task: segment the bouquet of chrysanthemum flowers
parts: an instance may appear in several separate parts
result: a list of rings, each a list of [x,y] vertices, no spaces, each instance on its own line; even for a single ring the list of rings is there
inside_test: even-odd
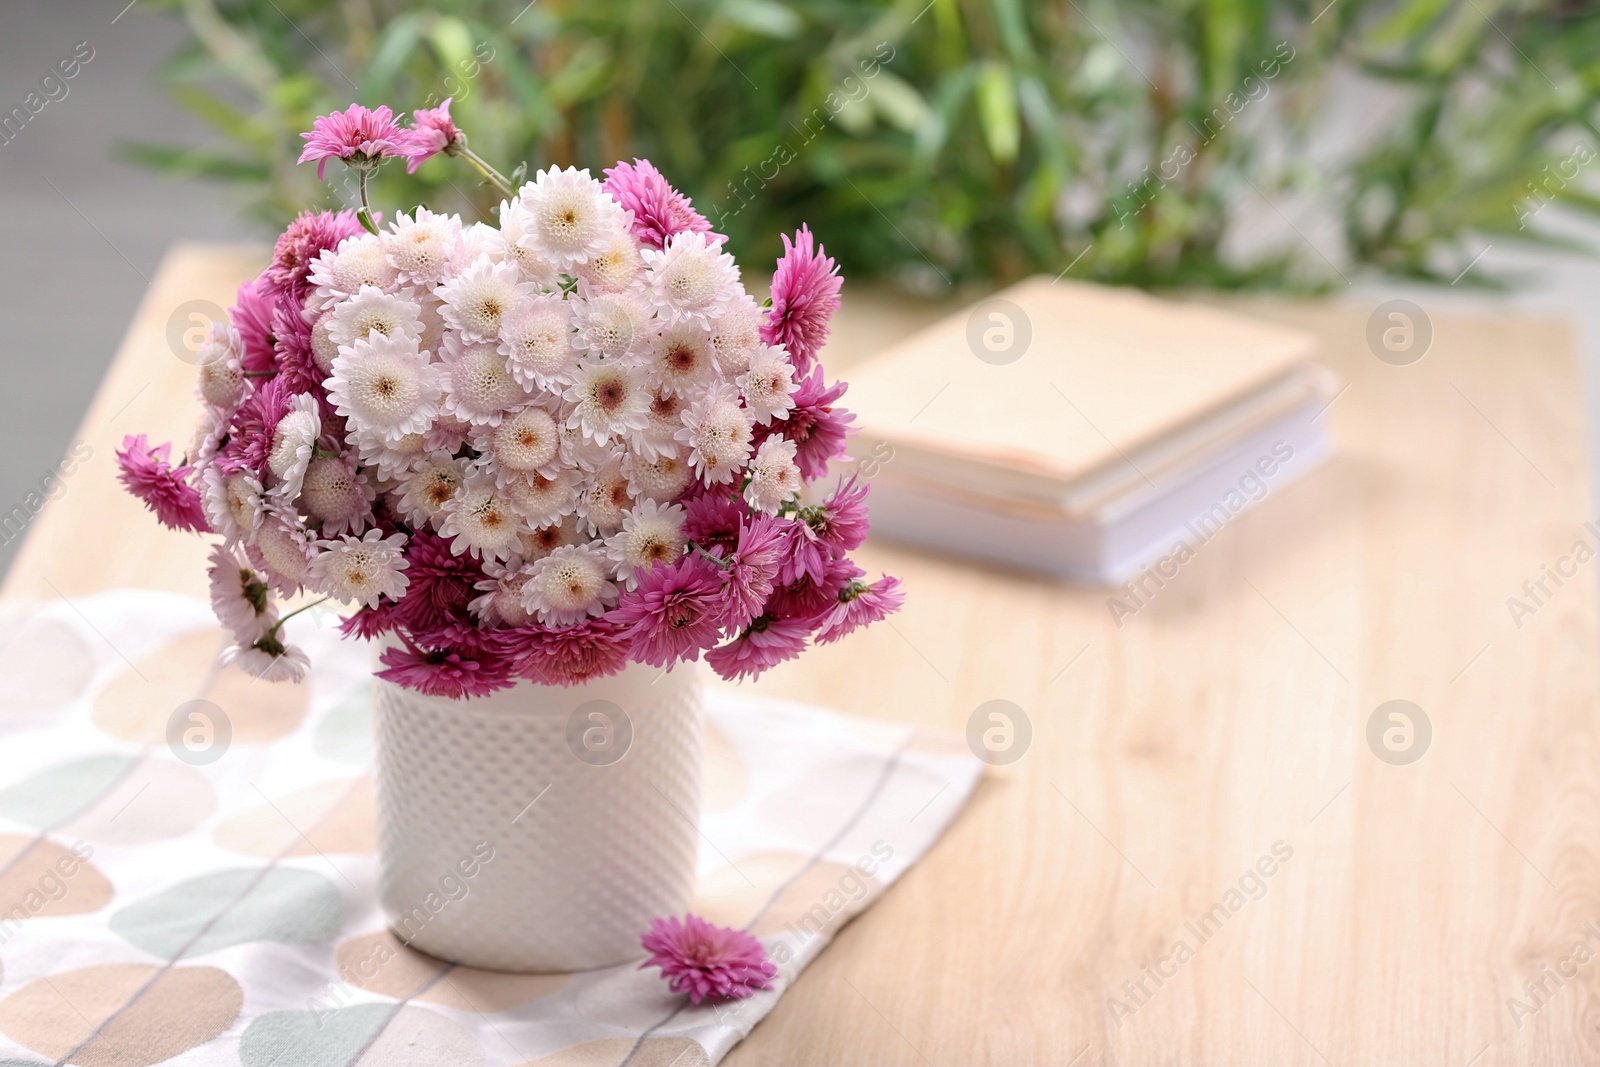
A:
[[[347,634],[389,638],[379,677],[435,695],[471,697],[527,680],[563,686],[618,671],[630,660],[662,667],[704,656],[723,678],[747,677],[895,610],[903,598],[893,577],[869,584],[847,555],[866,535],[865,487],[853,478],[822,487],[852,421],[815,359],[839,301],[840,275],[805,227],[785,242],[766,307],[756,304],[710,223],[645,160],[617,163],[601,183],[584,170],[547,168],[519,189],[468,148],[445,103],[401,127],[387,108],[355,107],[317,119],[300,161],[340,159],[360,176],[359,210],[301,214],[278,239],[269,267],[241,289],[229,323],[215,324],[199,356],[203,422],[187,458],[172,466],[169,447],[130,436],[118,456],[124,482],[169,527],[221,535],[209,569],[215,611],[236,637],[227,658],[265,679],[300,679],[307,657],[286,643],[277,598],[309,592],[359,608],[343,622]],[[367,202],[367,176],[387,158],[405,158],[411,168],[439,153],[468,162],[505,195],[496,227],[418,208],[383,227]]]

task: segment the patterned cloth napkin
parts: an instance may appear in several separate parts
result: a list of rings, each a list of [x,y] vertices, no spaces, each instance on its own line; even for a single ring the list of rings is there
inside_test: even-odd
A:
[[[960,737],[711,689],[697,913],[722,924],[749,928],[783,964],[775,989],[731,1005],[694,1007],[636,964],[566,975],[510,975],[449,965],[401,946],[377,910],[369,649],[338,637],[332,616],[310,611],[288,625],[315,665],[306,685],[269,685],[215,664],[224,639],[205,603],[150,591],[121,591],[6,610],[0,618],[0,1065],[321,1067],[464,1067],[715,1064],[749,1031],[846,922],[869,906],[931,846],[968,798],[982,770]]]

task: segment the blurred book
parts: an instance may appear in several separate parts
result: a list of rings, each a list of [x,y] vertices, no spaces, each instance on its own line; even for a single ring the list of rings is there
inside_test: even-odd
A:
[[[874,531],[891,538],[1083,582],[1116,584],[1185,545],[1193,549],[1242,512],[1320,464],[1332,451],[1320,416],[1337,392],[1334,374],[1310,362],[1316,340],[1306,333],[1215,309],[1163,300],[1138,291],[1032,278],[935,324],[853,370],[846,402],[859,418],[850,453],[873,482],[871,510]]]

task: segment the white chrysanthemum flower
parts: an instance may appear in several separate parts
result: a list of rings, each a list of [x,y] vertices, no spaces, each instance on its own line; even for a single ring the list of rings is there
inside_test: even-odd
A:
[[[504,565],[491,561],[483,565],[485,579],[474,584],[474,588],[482,594],[469,602],[469,609],[484,627],[490,628],[529,626],[535,621],[534,617],[522,604],[522,587],[531,575],[531,568],[525,567],[520,557],[514,555]]]
[[[230,414],[236,410],[248,395],[249,390],[242,366],[242,361],[237,354],[199,364],[197,391],[202,400],[225,414]]]
[[[659,393],[674,395],[697,393],[716,372],[709,332],[691,320],[666,324],[648,343],[645,366],[648,384]]]
[[[452,538],[451,550],[454,555],[470,554],[481,559],[505,559],[516,553],[520,546],[518,537],[519,519],[508,498],[497,490],[492,479],[478,478],[468,480],[444,507],[444,518],[437,531],[444,537]]]
[[[634,496],[662,501],[675,499],[687,489],[694,476],[687,460],[674,454],[662,454],[652,457],[630,453],[625,459],[623,468],[628,477],[630,489]]]
[[[600,469],[616,458],[622,450],[620,442],[601,443],[586,435],[580,425],[568,425],[574,405],[566,404],[558,415],[558,424],[561,430],[560,465],[584,473],[591,473]]]
[[[568,515],[559,521],[520,532],[521,557],[525,563],[532,563],[544,558],[560,547],[588,542],[588,538],[582,535],[578,528],[579,523],[575,515]]]
[[[795,407],[792,395],[798,387],[794,380],[794,369],[783,346],[762,345],[753,355],[745,372],[736,378],[745,406],[757,423],[766,424],[777,418],[782,418]]]
[[[690,449],[688,459],[695,472],[709,484],[728,483],[745,464],[750,454],[753,427],[749,414],[739,405],[737,392],[728,383],[717,383],[693,403],[683,417],[683,425],[676,438]]]
[[[578,495],[577,514],[588,526],[592,533],[605,536],[620,528],[626,513],[633,504],[628,478],[622,471],[620,458],[592,475]]]
[[[579,427],[585,436],[602,445],[620,437],[625,438],[646,428],[650,395],[642,386],[635,372],[625,366],[603,361],[585,361],[580,365],[576,381],[562,396],[574,406],[566,420],[567,427]]]
[[[474,436],[474,446],[487,460],[492,458],[502,479],[509,474],[545,470],[548,474],[559,454],[560,432],[554,419],[547,410],[536,405],[529,405],[504,417],[498,426],[478,430]]]
[[[707,328],[722,314],[740,291],[739,270],[732,256],[701,232],[683,231],[669,238],[664,250],[645,249],[641,252],[646,264],[646,280],[650,299],[664,317],[676,320],[688,318]]]
[[[321,312],[311,328],[311,350],[314,363],[325,377],[331,375],[333,362],[337,357],[339,352],[339,343],[333,340],[331,332],[333,324],[332,311]]]
[[[676,456],[682,447],[676,436],[683,427],[683,416],[691,404],[689,395],[668,395],[657,393],[651,395],[647,410],[647,423],[643,430],[634,433],[630,438],[630,444],[635,451],[647,457],[666,455]]]
[[[268,682],[288,681],[297,683],[303,680],[310,666],[309,658],[300,648],[282,643],[270,635],[249,646],[230,645],[219,659],[224,666],[233,665],[249,675]]]
[[[311,265],[309,280],[314,289],[307,299],[308,307],[318,311],[330,309],[340,301],[355,296],[363,285],[371,285],[383,291],[392,290],[398,279],[398,271],[388,262],[379,238],[369,233],[347,237],[334,249],[325,249]]]
[[[356,431],[374,432],[396,442],[407,433],[425,433],[438,412],[442,381],[440,371],[418,347],[417,338],[402,334],[390,337],[374,332],[369,339],[342,346],[326,388],[337,413],[345,417]]]
[[[405,434],[393,443],[379,433],[352,430],[347,440],[356,447],[362,467],[370,469],[376,468],[379,478],[387,482],[403,481],[408,478],[420,460],[427,452],[425,435],[416,433]]]
[[[260,573],[232,547],[219,544],[213,547],[207,572],[211,605],[216,616],[231,633],[238,644],[249,644],[269,633],[279,620],[266,576]]]
[[[503,319],[520,302],[537,294],[536,286],[522,280],[520,269],[512,263],[497,263],[484,254],[465,269],[439,286],[435,292],[442,302],[440,311],[447,326],[459,332],[461,340],[469,344],[488,342],[498,343]]]
[[[611,237],[604,250],[593,256],[584,264],[576,268],[579,277],[597,293],[616,293],[629,289],[638,278],[643,268],[640,244],[631,232],[631,213],[623,212],[624,223]]]
[[[637,588],[636,570],[648,570],[655,565],[671,563],[683,554],[686,542],[682,529],[685,518],[685,508],[675,504],[663,506],[652,500],[644,500],[624,515],[620,531],[606,539],[606,552],[614,564],[616,576],[629,589]]]
[[[457,453],[470,436],[472,424],[453,415],[442,414],[437,417],[425,436],[425,451],[429,453],[442,451],[453,455]]]
[[[650,309],[640,298],[628,293],[606,294],[589,290],[586,283],[580,283],[578,297],[568,300],[575,332],[570,335],[571,344],[577,350],[614,361],[621,360],[642,351],[650,335]]]
[[[543,290],[553,290],[559,285],[560,273],[556,266],[540,257],[531,239],[532,214],[523,206],[521,198],[501,202],[500,214],[500,232],[506,246],[504,254],[505,261],[514,262],[521,268],[523,278]]]
[[[610,579],[611,567],[602,550],[596,545],[563,545],[532,565],[530,577],[523,587],[523,604],[543,625],[559,628],[574,626],[591,616],[603,614],[618,598],[618,588]]]
[[[481,257],[486,256],[495,264],[506,260],[508,249],[506,241],[499,230],[482,222],[475,222],[462,229],[460,251],[445,275],[446,280],[476,263]]]
[[[219,321],[211,321],[206,331],[206,338],[194,352],[194,362],[196,366],[203,367],[209,364],[232,360],[237,362],[242,360],[243,344],[241,336],[227,319]]]
[[[201,491],[202,501],[207,518],[212,528],[230,544],[253,535],[261,521],[263,505],[263,489],[257,477],[248,471],[237,471],[225,475],[215,464],[209,464],[203,469]]]
[[[550,477],[534,471],[504,478],[502,490],[516,512],[532,527],[541,527],[556,523],[575,512],[578,503],[579,479],[575,471],[568,468],[558,468]]]
[[[762,343],[760,329],[764,316],[760,306],[741,288],[728,307],[711,325],[710,340],[718,367],[722,374],[730,377],[746,370],[750,360]]]
[[[374,528],[360,538],[350,535],[317,542],[318,553],[310,564],[310,584],[324,594],[342,603],[358,602],[369,608],[377,608],[381,595],[399,601],[410,582],[404,572],[409,565],[402,551],[407,539],[404,534],[397,533],[384,537],[381,529]]]
[[[391,295],[369,285],[363,285],[355,296],[337,303],[329,312],[328,335],[339,346],[348,346],[359,340],[367,340],[372,331],[391,337],[406,335],[421,340],[420,305],[413,299],[414,293],[408,286]]]
[[[421,310],[419,316],[422,326],[421,340],[419,346],[422,350],[432,353],[440,352],[448,331],[442,315],[442,301],[431,291],[424,291],[415,296]]]
[[[518,304],[502,321],[499,350],[507,356],[507,366],[517,382],[527,389],[537,388],[559,392],[572,382],[580,355],[572,341],[573,333],[570,311],[565,301],[555,294],[544,294]]]
[[[306,577],[312,552],[309,541],[296,516],[269,503],[253,539],[245,546],[252,563],[265,574],[274,588],[283,596],[292,596],[299,592]]]
[[[403,481],[398,507],[413,527],[433,526],[436,530],[442,520],[443,510],[465,482],[464,462],[454,458],[447,452],[438,451],[430,453],[418,463],[413,473]]]
[[[320,411],[317,401],[310,393],[304,393],[291,397],[287,410],[279,421],[274,431],[267,459],[268,468],[278,480],[269,493],[272,498],[292,501],[299,495],[305,472],[310,463],[322,431]]]
[[[452,335],[447,338],[440,379],[444,394],[443,413],[473,425],[498,425],[506,411],[523,403],[529,395],[509,372],[506,357],[490,344],[463,345]]]
[[[344,457],[320,456],[312,460],[306,472],[299,500],[302,509],[318,524],[324,538],[364,529],[371,517],[371,506],[376,494],[363,472],[358,471],[352,459]]]
[[[381,233],[380,238],[388,263],[396,269],[398,281],[402,284],[432,288],[439,283],[461,244],[462,225],[459,216],[437,214],[419,206],[413,216],[399,213],[389,229]]]
[[[229,433],[230,417],[223,414],[208,406],[202,406],[187,453],[190,462],[195,468],[195,474],[191,479],[197,482],[199,476],[218,452],[223,441]]]
[[[748,467],[748,480],[743,497],[753,509],[774,515],[782,504],[792,499],[801,490],[801,475],[795,460],[796,444],[774,433],[763,441]]]
[[[622,211],[616,202],[587,171],[573,168],[559,169],[553,167],[538,172],[534,181],[525,184],[520,191],[520,202],[530,215],[521,239],[543,259],[561,270],[570,272],[575,266],[605,252],[614,234],[622,227]]]

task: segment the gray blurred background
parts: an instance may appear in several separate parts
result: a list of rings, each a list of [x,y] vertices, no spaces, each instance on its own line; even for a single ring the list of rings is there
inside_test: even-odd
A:
[[[67,83],[67,96],[47,104],[12,141],[0,145],[0,225],[5,255],[0,256],[0,320],[6,325],[0,356],[5,385],[0,391],[0,444],[9,460],[0,466],[0,514],[20,503],[67,450],[75,430],[167,246],[180,239],[266,239],[242,220],[224,191],[195,183],[175,184],[111,156],[117,138],[162,134],[200,138],[204,130],[165,97],[153,74],[182,38],[181,24],[170,13],[141,11],[138,3],[119,17],[127,2],[93,3],[82,0],[5,0],[0,6],[0,112],[8,112],[81,41],[93,48],[93,58]],[[21,537],[0,544],[0,571],[8,566]],[[112,456],[95,456],[93,463],[110,465]]]

